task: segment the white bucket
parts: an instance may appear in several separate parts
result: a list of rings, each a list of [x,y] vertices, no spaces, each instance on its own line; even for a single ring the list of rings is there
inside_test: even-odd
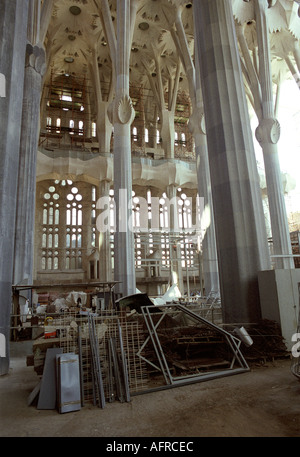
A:
[[[233,332],[234,332],[237,337],[248,347],[249,347],[253,344],[253,340],[252,339],[249,335],[247,331],[244,327],[239,327],[241,328],[235,328]]]

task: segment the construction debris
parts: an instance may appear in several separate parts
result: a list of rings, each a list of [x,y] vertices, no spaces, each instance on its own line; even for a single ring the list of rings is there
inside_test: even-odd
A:
[[[244,346],[243,352],[248,361],[264,361],[271,360],[275,358],[282,358],[289,357],[290,355],[287,350],[284,340],[282,336],[279,324],[275,321],[264,319],[257,323],[251,325],[245,326],[253,342],[253,343],[250,347]]]
[[[78,367],[76,391],[81,406],[90,403],[101,408],[114,401],[130,402],[132,396],[152,391],[241,373],[249,371],[248,361],[271,356],[282,356],[287,354],[279,327],[272,321],[264,321],[244,327],[218,326],[202,316],[202,306],[174,303],[157,306],[153,304],[145,294],[136,294],[119,301],[120,309],[102,310],[96,314],[91,311],[84,313],[61,312],[51,322],[51,326],[56,328],[56,338],[48,339],[44,337],[34,342],[34,369],[40,375],[45,376],[46,358],[50,347],[55,352],[76,355]],[[62,396],[58,402],[61,412],[68,410],[62,408]],[[60,394],[63,395],[63,387]],[[32,392],[31,401],[34,396]]]

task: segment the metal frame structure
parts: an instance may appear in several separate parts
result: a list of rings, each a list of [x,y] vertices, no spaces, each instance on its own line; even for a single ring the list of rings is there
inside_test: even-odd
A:
[[[92,402],[95,406],[106,407],[104,400],[109,403],[118,400],[122,402],[130,402],[132,393],[147,388],[147,378],[146,365],[136,354],[144,340],[144,335],[142,327],[137,321],[128,322],[121,313],[114,310],[107,310],[98,315],[90,313],[83,315],[65,313],[58,318],[57,325],[59,329],[59,345],[66,352],[74,352],[79,354],[82,405]]]
[[[116,400],[123,402],[129,402],[133,396],[173,387],[185,385],[250,371],[248,365],[241,352],[240,347],[242,340],[198,314],[194,309],[181,304],[172,304],[157,306],[150,304],[140,305],[138,313],[131,313],[129,319],[123,311],[110,310],[101,315],[88,314],[80,316],[70,313],[63,314],[58,320],[59,336],[59,344],[63,351],[78,353],[79,359],[79,378],[81,393],[81,405],[92,401],[94,405],[104,409],[107,400],[110,403]],[[192,331],[191,338],[195,344],[204,342],[200,350],[207,352],[206,342],[210,343],[218,343],[218,350],[226,347],[226,360],[214,359],[209,358],[211,363],[203,365],[203,356],[201,356],[200,364],[193,367],[183,367],[188,372],[175,373],[176,363],[171,367],[161,334],[162,326],[167,334],[173,327],[175,332],[182,327]],[[163,379],[157,382],[157,378],[152,379],[147,368],[149,363]],[[176,323],[170,329],[164,320],[171,318]],[[185,345],[190,336],[180,338],[180,343]],[[196,373],[190,370],[207,370]],[[183,327],[179,322],[188,322]],[[170,339],[171,351],[174,351]],[[194,358],[186,360],[193,362]]]
[[[102,376],[102,372],[100,360],[99,349],[99,345],[97,336],[96,332],[94,316],[88,315],[89,332],[92,363],[92,374],[93,380],[94,398],[98,403],[101,408],[105,408],[105,397]]]
[[[128,373],[127,360],[126,353],[124,349],[123,339],[122,332],[122,328],[119,320],[117,321],[118,327],[118,331],[120,347],[121,355],[121,364],[123,376],[125,392],[125,397],[127,402],[130,402],[130,391]]]
[[[210,380],[216,378],[237,374],[250,371],[250,369],[240,349],[241,341],[230,333],[202,317],[191,311],[184,306],[179,304],[158,306],[157,313],[162,312],[161,316],[155,324],[153,320],[153,309],[151,314],[151,308],[157,308],[155,305],[151,306],[146,306],[140,307],[149,333],[149,334],[138,352],[138,356],[158,370],[162,372],[167,387],[173,387],[191,383]],[[189,317],[197,322],[204,324],[220,333],[224,336],[233,355],[229,369],[200,374],[199,373],[182,376],[173,376],[169,368],[157,331],[158,328],[164,318],[171,309],[183,312]],[[142,356],[142,351],[151,339],[158,361],[158,366],[153,363]],[[234,369],[234,363],[238,363],[239,367]],[[149,389],[152,390],[157,390],[161,388]]]

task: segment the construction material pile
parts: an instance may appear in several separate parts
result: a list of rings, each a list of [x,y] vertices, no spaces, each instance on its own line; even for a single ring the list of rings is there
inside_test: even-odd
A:
[[[275,321],[264,319],[255,324],[247,327],[247,330],[253,341],[253,346],[243,348],[244,357],[249,361],[265,361],[272,360],[276,358],[284,358],[290,356],[288,352],[283,338],[281,332],[279,324]]]
[[[149,304],[145,306],[139,302],[130,310],[126,309],[105,311],[101,314],[89,313],[85,315],[76,315],[64,312],[54,324],[57,328],[57,339],[42,339],[36,343],[34,353],[35,369],[39,375],[43,371],[42,381],[48,376],[45,371],[49,347],[60,354],[69,354],[72,360],[76,355],[79,373],[77,380],[80,385],[80,404],[91,403],[103,409],[107,402],[115,401],[128,402],[133,395],[168,387],[173,387],[249,371],[248,361],[263,361],[288,355],[279,327],[275,322],[266,320],[250,325],[247,330],[251,344],[249,345],[236,335],[234,327],[230,330],[225,330],[202,317],[189,307],[177,304],[157,306]],[[67,390],[63,385],[60,390],[60,396]],[[50,380],[45,379],[48,390]],[[62,375],[61,382],[65,381]]]

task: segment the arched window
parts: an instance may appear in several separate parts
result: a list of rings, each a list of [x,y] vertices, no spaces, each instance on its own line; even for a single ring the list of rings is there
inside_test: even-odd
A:
[[[96,123],[94,122],[92,122],[92,137],[96,137]]]
[[[133,135],[133,139],[136,143],[137,139],[137,135],[138,131],[137,133],[137,127],[133,127],[133,132],[132,130]]]
[[[156,141],[158,145],[160,142],[160,133],[158,129],[156,132]]]
[[[46,127],[47,131],[51,132],[52,121],[51,117],[47,117],[47,122]]]
[[[38,257],[40,260],[40,269],[44,271],[53,270],[74,270],[82,268],[82,249],[88,247],[83,245],[84,239],[89,240],[89,246],[96,245],[96,202],[97,194],[96,187],[85,183],[79,183],[75,185],[71,180],[57,180],[53,181],[46,181],[46,188],[44,183],[39,184],[43,190],[41,197],[40,215],[42,224],[40,243],[40,253]],[[92,223],[90,237],[84,238],[84,232],[83,195],[89,196],[88,201],[95,214]],[[86,187],[90,187],[90,191],[86,192]]]
[[[61,129],[61,120],[62,119],[58,118],[56,120],[56,133],[60,133]]]

